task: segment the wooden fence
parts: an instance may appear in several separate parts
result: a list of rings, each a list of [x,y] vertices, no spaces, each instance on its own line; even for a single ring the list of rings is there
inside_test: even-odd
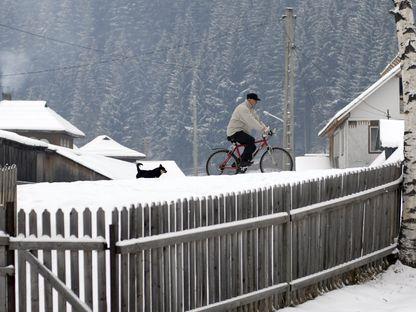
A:
[[[15,218],[17,190],[16,192],[17,171],[16,166],[8,166],[0,167],[0,233],[8,233],[11,235],[15,235]],[[4,234],[0,234],[0,311],[5,311],[15,306],[15,279],[13,275],[14,271],[13,266],[15,261],[14,257],[14,253],[9,251],[7,239],[3,239]]]
[[[377,270],[386,264],[385,260],[395,248],[399,228],[401,165],[391,165],[377,168],[345,173],[315,180],[205,198],[191,198],[168,203],[132,206],[106,213],[103,209],[65,212],[58,210],[54,215],[47,211],[20,211],[18,215],[18,236],[11,238],[8,243],[10,248],[18,251],[17,285],[20,311],[26,311],[29,304],[32,311],[63,311],[67,309],[67,302],[78,311],[243,311],[266,311],[301,302],[344,283],[351,283],[361,276]],[[53,294],[51,286],[58,291],[58,295]],[[26,267],[30,267],[29,276]]]

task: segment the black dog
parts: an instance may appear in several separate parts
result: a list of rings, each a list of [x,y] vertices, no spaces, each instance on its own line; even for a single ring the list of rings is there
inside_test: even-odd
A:
[[[142,163],[137,163],[137,173],[136,178],[159,178],[162,174],[163,173],[167,173],[167,171],[160,163],[160,166],[154,169],[150,170],[142,170],[141,171],[140,166],[142,166]]]

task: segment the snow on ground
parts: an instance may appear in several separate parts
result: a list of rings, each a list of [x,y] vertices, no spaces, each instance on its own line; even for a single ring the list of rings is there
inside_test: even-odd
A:
[[[108,210],[118,207],[128,206],[132,204],[170,201],[185,198],[217,195],[259,188],[333,175],[346,171],[334,169],[330,170],[319,170],[303,172],[261,173],[249,173],[230,176],[211,176],[187,177],[162,175],[160,179],[133,179],[106,181],[87,181],[52,183],[42,183],[19,185],[17,195],[18,208],[28,211],[32,209],[43,211],[46,207],[50,212],[60,208],[64,210],[87,207],[94,209],[101,207]]]
[[[416,269],[405,266],[399,262],[389,267],[387,271],[379,275],[374,279],[366,283],[359,285],[348,286],[325,294],[303,304],[293,308],[286,308],[278,311],[287,312],[385,312],[412,312],[416,311]]]

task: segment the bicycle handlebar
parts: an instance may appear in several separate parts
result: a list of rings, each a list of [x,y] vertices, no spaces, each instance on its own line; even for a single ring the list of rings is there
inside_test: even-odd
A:
[[[263,137],[271,136],[277,133],[277,131],[275,127],[274,129],[270,129],[267,133],[263,133],[262,136]]]

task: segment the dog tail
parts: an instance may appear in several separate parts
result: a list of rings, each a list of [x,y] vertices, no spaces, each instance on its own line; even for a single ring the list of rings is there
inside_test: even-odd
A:
[[[141,163],[136,163],[137,170],[139,173],[140,169],[141,171],[140,166],[144,165]]]

